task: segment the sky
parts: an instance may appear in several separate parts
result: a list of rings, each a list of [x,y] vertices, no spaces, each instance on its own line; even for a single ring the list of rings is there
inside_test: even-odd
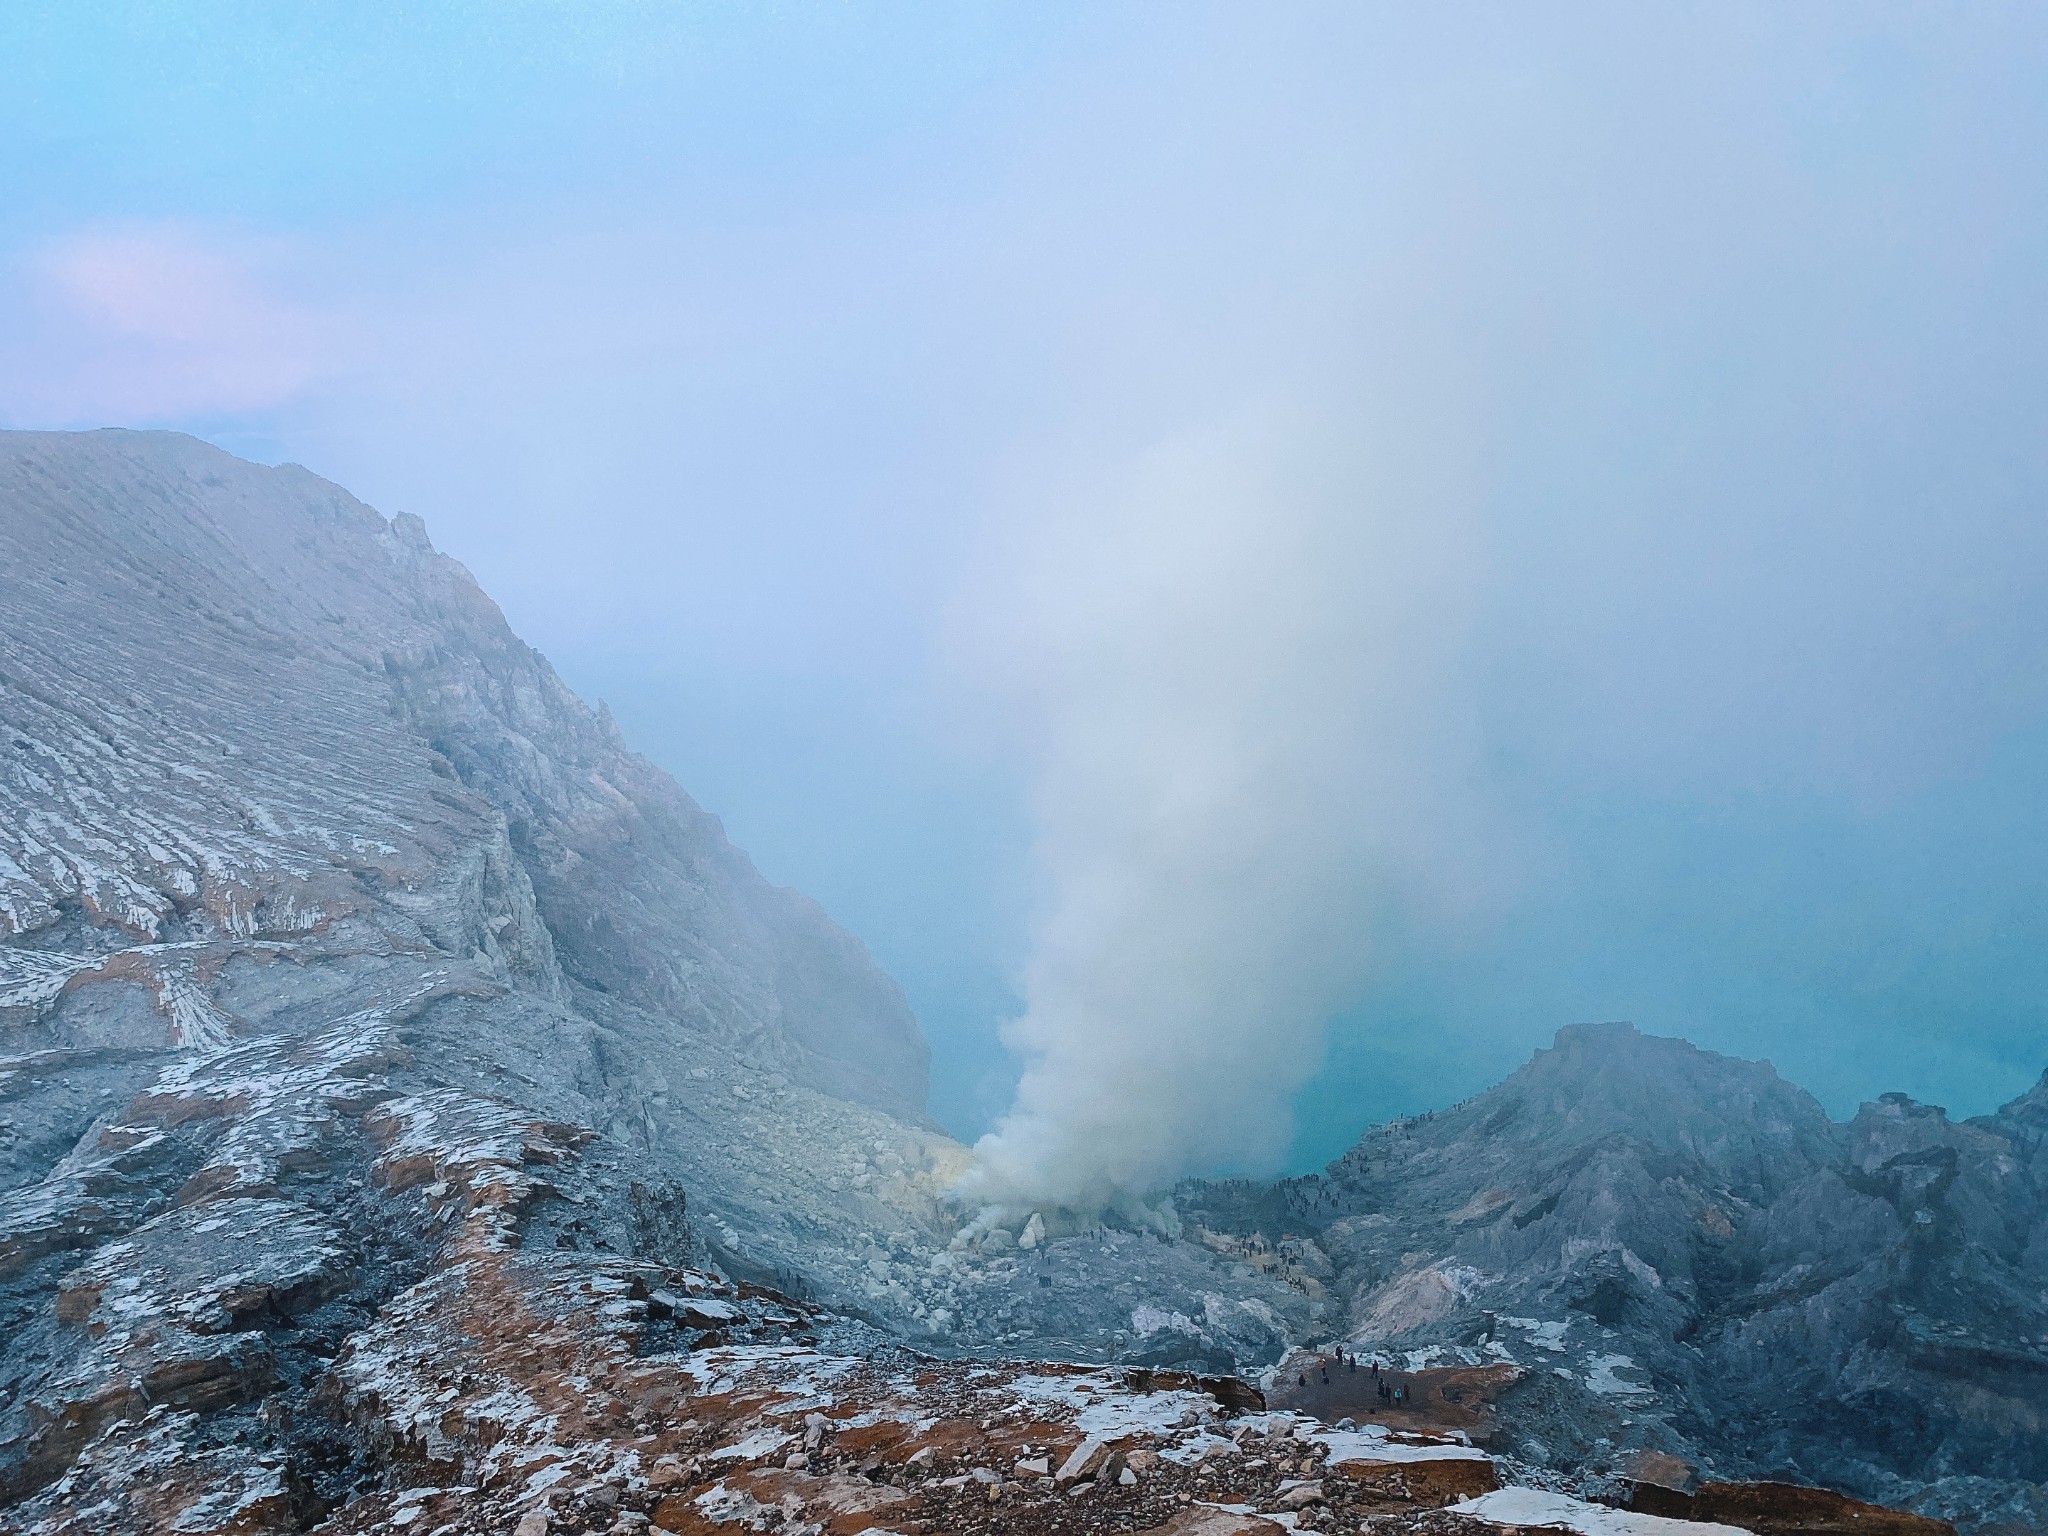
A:
[[[1379,1119],[1450,1103],[1498,1079],[1570,1021],[1612,1018],[1776,1065],[1839,1116],[1894,1088],[1972,1115],[2026,1090],[2048,1053],[2048,15],[2026,6],[540,4],[30,4],[0,15],[0,423],[178,427],[262,462],[300,461],[388,512],[417,512],[584,696],[599,699],[774,878],[815,894],[903,984],[934,1046],[934,1114],[983,1149],[989,1183],[1085,1198],[1197,1171],[1315,1167]]]

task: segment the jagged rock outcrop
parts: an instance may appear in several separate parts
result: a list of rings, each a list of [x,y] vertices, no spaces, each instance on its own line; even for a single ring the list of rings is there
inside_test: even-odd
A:
[[[2048,1507],[2048,1184],[2040,1087],[1996,1115],[1957,1125],[1940,1110],[1890,1094],[1842,1126],[1765,1064],[1735,1060],[1618,1025],[1575,1025],[1505,1082],[1452,1109],[1376,1128],[1323,1175],[1265,1191],[1246,1208],[1267,1224],[1291,1226],[1327,1254],[1351,1342],[1410,1365],[1514,1363],[1522,1372],[1500,1403],[1503,1443],[1536,1462],[1620,1468],[1634,1452],[1666,1453],[1732,1475],[1812,1482],[1975,1522],[2039,1520]]]

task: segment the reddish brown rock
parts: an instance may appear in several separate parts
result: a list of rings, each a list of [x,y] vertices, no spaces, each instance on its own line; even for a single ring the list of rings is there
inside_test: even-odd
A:
[[[1393,1463],[1346,1461],[1329,1468],[1330,1475],[1345,1478],[1374,1499],[1385,1503],[1441,1507],[1497,1489],[1500,1485],[1495,1465],[1489,1458],[1446,1458]]]
[[[1630,1508],[1672,1518],[1732,1525],[1765,1536],[1955,1536],[1955,1528],[1947,1522],[1858,1501],[1832,1491],[1774,1482],[1740,1483],[1708,1482],[1688,1494],[1640,1481],[1631,1489]]]

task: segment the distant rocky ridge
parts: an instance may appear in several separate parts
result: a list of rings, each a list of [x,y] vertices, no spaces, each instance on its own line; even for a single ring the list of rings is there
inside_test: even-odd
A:
[[[764,1428],[747,1384],[792,1349],[903,1403],[940,1390],[958,1407],[1036,1358],[1109,1364],[1113,1390],[1156,1398],[1172,1371],[1255,1376],[1280,1410],[1483,1441],[1509,1473],[1555,1492],[1626,1501],[1628,1488],[1786,1476],[1962,1521],[2048,1528],[2042,1359],[2048,1351],[2048,1087],[1968,1125],[1894,1098],[1840,1127],[1771,1070],[1611,1026],[1573,1028],[1506,1083],[1453,1110],[1380,1128],[1321,1176],[1276,1184],[1187,1184],[1135,1229],[1071,1211],[958,1211],[947,1198],[969,1155],[924,1118],[926,1047],[895,985],[811,901],[768,884],[706,814],[568,690],[413,518],[386,519],[300,468],[259,468],[174,433],[0,434],[0,1517],[55,1531],[499,1530],[549,1503],[548,1530],[627,1530],[666,1507],[670,1530],[859,1530],[913,1505],[861,1489],[933,1480],[918,1508],[958,1529],[1028,1530],[1053,1507],[1095,1510],[1072,1530],[1119,1529],[1227,1490],[1187,1468],[1071,1505],[1002,1490],[966,1525],[958,1483],[927,1479],[908,1439],[865,1473],[857,1456],[799,1473],[710,1443]],[[1313,1496],[1261,1454],[1227,1480],[1274,1521],[1340,1529],[1369,1515],[1448,1532],[1426,1481]],[[1416,1394],[1391,1406],[1327,1366],[1337,1346],[1372,1352]],[[1260,1427],[1290,1462],[1329,1464],[1307,1420]],[[884,1412],[849,1386],[824,1412]]]
[[[1189,1216],[1244,1230],[1279,1228],[1316,1247],[1351,1343],[1414,1366],[1513,1362],[1523,1372],[1496,1404],[1502,1446],[1532,1461],[1619,1471],[1643,1454],[1670,1454],[1698,1468],[1833,1486],[1960,1520],[2048,1529],[2048,1079],[1994,1115],[1954,1124],[1940,1110],[1889,1094],[1842,1126],[1765,1064],[1735,1060],[1618,1025],[1573,1026],[1505,1082],[1452,1109],[1379,1127],[1322,1175],[1251,1191],[1189,1185],[1180,1195]]]

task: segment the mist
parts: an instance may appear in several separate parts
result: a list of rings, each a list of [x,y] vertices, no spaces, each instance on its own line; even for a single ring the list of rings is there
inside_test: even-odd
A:
[[[1034,444],[1032,473],[1005,487],[997,539],[969,580],[969,653],[1013,703],[1042,883],[1008,1044],[1024,1062],[1014,1105],[980,1144],[975,1197],[1093,1207],[1194,1173],[1279,1171],[1298,1144],[1294,1110],[1338,1019],[1352,1083],[1370,1093],[1374,1062],[1456,1060],[1467,1043],[1428,1020],[1419,1039],[1390,1040],[1389,978],[1460,972],[1472,1040],[1527,999],[1472,998],[1471,983],[1513,952],[1526,977],[1582,943],[1550,920],[1603,886],[1587,867],[1601,836],[1544,800],[1558,784],[1640,819],[1641,796],[1783,797],[1836,806],[1872,838],[1894,804],[1960,774],[2045,701],[2007,666],[2040,651],[2041,520],[1981,477],[1987,459],[2032,484],[2039,464],[2020,421],[2040,407],[2039,336],[2014,259],[2040,237],[2031,217],[2007,227],[1994,116],[1942,134],[1910,104],[1944,65],[1900,32],[1865,38],[1823,80],[1762,62],[1820,39],[1752,14],[1746,32],[1623,25],[1605,50],[1564,54],[1547,38],[1361,24],[1322,68],[1263,34],[1236,37],[1227,96],[1119,98],[1114,126],[1085,118],[1077,136],[1139,149],[1070,187],[1105,322],[1068,436]],[[1589,923],[1612,972],[1671,938],[1643,927],[1687,904],[1678,874],[1643,913]],[[1860,110],[1914,128],[1843,163],[1840,115]],[[2003,313],[2001,380],[2029,380],[2023,406],[1971,375]],[[1715,926],[1783,897],[1725,888]],[[1766,1051],[1786,1045],[1784,995],[1757,1008]],[[1641,1005],[1586,982],[1559,1010]],[[1106,187],[1146,187],[1141,214],[1118,211]],[[1639,819],[1637,859],[1673,835]],[[1967,299],[1950,285],[1960,264],[1984,284]]]
[[[67,56],[103,61],[86,85],[14,37],[0,413],[13,426],[168,425],[332,476],[387,512],[417,511],[566,675],[716,813],[772,877],[815,893],[903,982],[935,1046],[935,1115],[979,1149],[986,1197],[1099,1205],[1193,1173],[1313,1167],[1378,1118],[1444,1104],[1497,1078],[1568,1021],[1613,1017],[1775,1063],[1838,1112],[1895,1087],[1975,1113],[2024,1088],[2042,1069],[2048,724],[2048,335],[2044,26],[2020,10],[1302,7],[1179,13],[900,11],[802,26],[781,15],[443,11],[309,45],[283,20],[224,55],[175,7],[72,22]]]
[[[1331,426],[1275,405],[1162,442],[1125,466],[1103,500],[1037,529],[1039,544],[1018,556],[1001,630],[1030,727],[1037,856],[1048,886],[1023,983],[1027,1009],[1006,1037],[1027,1062],[1013,1111],[978,1148],[992,1188],[1084,1207],[1228,1160],[1273,1166],[1290,1140],[1286,1102],[1314,1068],[1323,1021],[1352,998],[1373,957],[1360,942],[1372,901],[1441,896],[1405,828],[1444,824],[1441,788],[1412,770],[1431,759],[1450,777],[1463,753],[1432,716],[1459,597],[1435,529],[1419,528],[1396,487],[1363,464],[1304,478],[1297,467],[1328,446]]]
[[[1477,724],[1458,707],[1470,683],[1469,637],[1486,578],[1479,531],[1487,409],[1463,363],[1433,349],[1430,326],[1400,312],[1392,273],[1296,296],[1208,355],[1156,333],[1132,339],[1087,404],[1113,417],[1115,397],[1158,400],[1164,380],[1139,381],[1162,349],[1175,354],[1188,411],[1040,458],[1063,474],[1007,489],[1015,515],[999,520],[955,611],[960,656],[1007,710],[1015,757],[1028,768],[1039,890],[1020,987],[1024,1008],[1004,1036],[1024,1064],[1013,1107],[979,1146],[975,1196],[1089,1208],[1147,1193],[1185,1173],[1276,1169],[1292,1143],[1291,1098],[1317,1068],[1326,1021],[1355,1002],[1380,963],[1372,933],[1384,911],[1408,910],[1430,924],[1470,922],[1512,890],[1524,851],[1493,815],[1482,784]]]

